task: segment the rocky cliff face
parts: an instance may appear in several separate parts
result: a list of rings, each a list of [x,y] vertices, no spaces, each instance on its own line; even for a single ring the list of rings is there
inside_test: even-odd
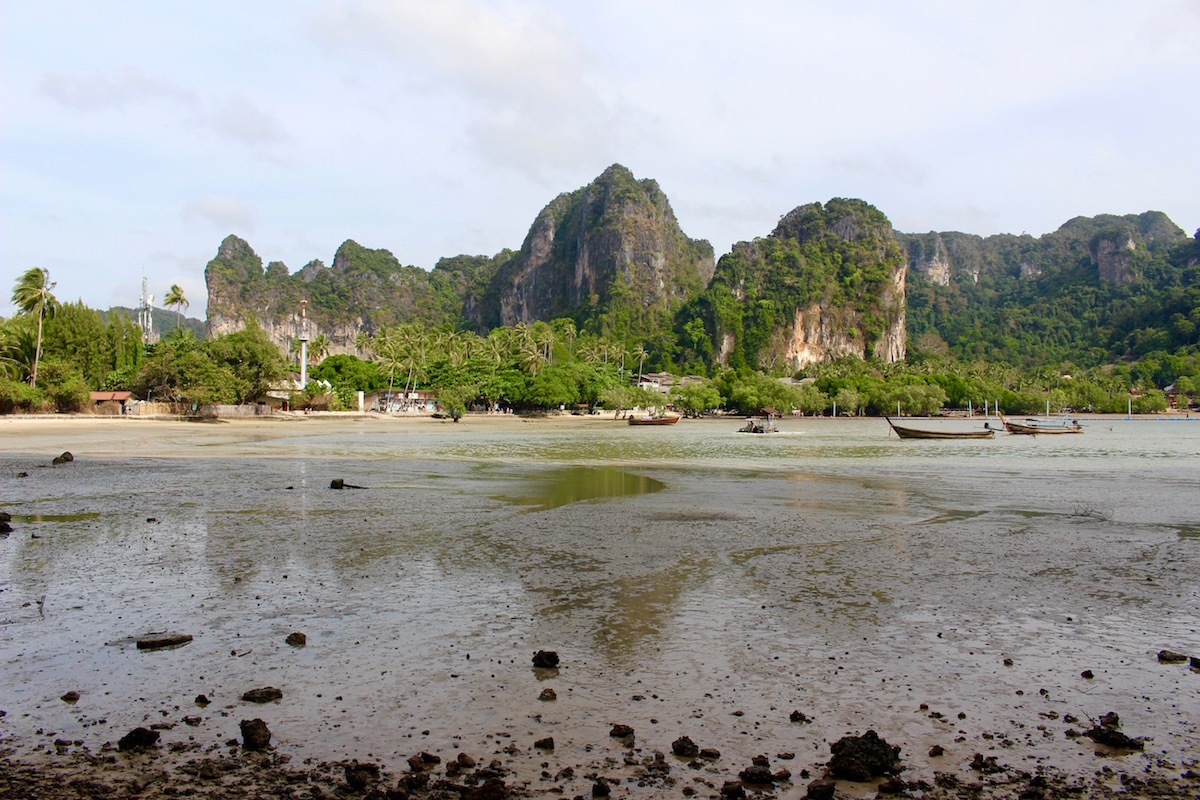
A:
[[[727,365],[775,366],[786,364],[793,369],[842,357],[877,358],[887,363],[904,359],[906,346],[905,299],[907,261],[885,216],[861,200],[837,200],[800,206],[785,216],[770,236],[736,245],[731,253],[721,259],[703,305],[711,310],[711,326],[717,359]]]
[[[493,303],[480,302],[479,328],[571,316],[583,325],[602,329],[627,323],[635,329],[666,319],[672,310],[704,290],[714,271],[713,250],[707,242],[690,239],[681,230],[665,195],[653,180],[637,180],[626,168],[615,164],[586,187],[557,197],[537,216],[519,252],[498,270],[488,287]]]

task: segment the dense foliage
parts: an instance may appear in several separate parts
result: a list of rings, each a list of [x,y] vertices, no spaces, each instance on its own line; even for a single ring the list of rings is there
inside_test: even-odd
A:
[[[1193,356],[1200,350],[1200,231],[1191,239],[1157,211],[1137,216],[1079,218],[1038,239],[1028,236],[996,236],[983,239],[962,234],[933,234],[904,237],[913,264],[920,266],[936,259],[951,266],[948,285],[935,285],[923,269],[910,269],[907,297],[911,357],[947,354],[962,360],[983,360],[1028,368],[1046,364],[1071,364],[1078,368],[1149,359],[1156,364],[1153,381],[1161,389],[1185,373],[1196,379]]]

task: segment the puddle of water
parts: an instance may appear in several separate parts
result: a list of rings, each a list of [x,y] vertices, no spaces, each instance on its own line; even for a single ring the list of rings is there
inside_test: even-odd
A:
[[[652,478],[633,474],[614,468],[588,468],[570,467],[557,470],[539,485],[535,485],[535,492],[530,495],[515,497],[499,496],[492,498],[530,507],[527,511],[543,511],[583,501],[631,496],[657,492],[665,488],[665,484]]]

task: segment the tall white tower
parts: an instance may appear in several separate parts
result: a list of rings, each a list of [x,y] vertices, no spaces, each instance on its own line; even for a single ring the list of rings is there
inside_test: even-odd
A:
[[[301,300],[301,313],[300,328],[298,338],[301,344],[300,363],[301,376],[300,381],[300,388],[303,389],[307,384],[307,344],[310,339],[310,335],[306,315],[306,310],[307,300]]]
[[[153,295],[149,294],[147,277],[143,275],[142,280],[138,311],[138,326],[142,330],[144,343],[151,343],[155,341],[156,337],[153,331],[153,320],[152,311]]]

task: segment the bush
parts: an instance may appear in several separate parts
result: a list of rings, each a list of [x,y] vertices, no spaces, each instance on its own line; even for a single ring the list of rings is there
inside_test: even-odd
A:
[[[15,413],[36,413],[50,410],[52,406],[41,390],[30,386],[26,383],[0,376],[0,413],[6,414]]]

